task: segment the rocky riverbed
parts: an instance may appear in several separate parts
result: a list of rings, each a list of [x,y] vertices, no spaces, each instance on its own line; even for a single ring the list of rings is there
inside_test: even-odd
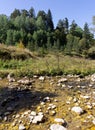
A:
[[[89,76],[83,77],[75,75],[61,76],[52,77],[44,76],[37,76],[35,75],[31,78],[24,77],[15,79],[9,74],[7,78],[4,79],[0,78],[0,130],[95,130],[95,74]]]

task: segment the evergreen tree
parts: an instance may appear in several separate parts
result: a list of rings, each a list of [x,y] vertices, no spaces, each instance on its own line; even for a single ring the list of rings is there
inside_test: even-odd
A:
[[[85,23],[84,25],[83,36],[84,38],[89,39],[90,33],[89,26],[88,28],[88,23]]]
[[[14,45],[13,38],[13,30],[8,30],[7,33],[6,44],[9,45]]]
[[[60,19],[57,24],[57,28],[56,26],[57,29],[61,29],[65,26],[63,26],[64,24],[62,20]]]
[[[77,25],[75,21],[76,20],[73,20],[70,26],[70,35],[71,33],[74,37],[76,34],[76,32],[75,32]]]
[[[29,12],[25,9],[21,10],[21,14],[24,18],[25,17],[29,16]]]
[[[41,10],[43,11],[39,11],[37,15],[37,20],[38,18],[39,17],[41,16],[43,21],[46,21],[46,15],[45,11]]]
[[[20,41],[21,38],[20,31],[18,31],[14,30],[13,33],[13,43],[15,44]]]
[[[14,25],[16,29],[16,30],[20,30],[25,28],[25,18],[22,16],[18,16],[14,19],[13,23],[14,21]]]
[[[49,8],[47,15],[47,28],[52,31],[53,31],[54,27],[53,20],[52,19],[52,15],[50,10]]]
[[[35,18],[35,11],[33,7],[31,7],[29,11],[29,17],[31,18]]]
[[[41,30],[39,29],[46,30],[46,24],[42,17],[43,16],[39,16],[37,19],[36,23],[37,29],[38,29]]]
[[[10,17],[11,19],[15,19],[16,17],[21,15],[21,13],[19,9],[15,9],[11,14]]]
[[[89,48],[93,37],[91,33],[90,32],[89,27],[87,23],[84,24],[83,37],[86,41],[85,45],[86,44],[85,46],[87,50]]]
[[[6,37],[7,37],[7,33],[6,33],[9,28],[9,23],[8,19],[6,15],[0,15],[0,43],[5,43]]]
[[[47,36],[45,31],[43,30],[37,30],[39,31],[34,31],[33,36],[33,38],[35,42],[38,46],[39,47],[43,47],[43,44],[45,48],[46,46],[47,40]]]
[[[82,27],[81,29],[78,25],[75,30],[74,36],[82,38],[83,34],[83,32]]]
[[[69,23],[67,18],[66,17],[63,21],[63,26],[65,30],[65,33],[68,34],[69,30]]]

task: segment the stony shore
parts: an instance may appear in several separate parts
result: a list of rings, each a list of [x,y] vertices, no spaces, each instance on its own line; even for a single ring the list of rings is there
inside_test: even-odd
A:
[[[24,77],[15,79],[10,75],[8,75],[8,77],[4,79],[0,78],[0,130],[95,130],[95,74],[94,74],[84,77],[83,77],[76,75],[58,76],[54,77],[42,76],[36,76],[36,75],[31,78]]]

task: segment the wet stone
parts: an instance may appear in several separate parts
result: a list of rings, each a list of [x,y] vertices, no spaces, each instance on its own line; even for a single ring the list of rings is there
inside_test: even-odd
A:
[[[11,112],[5,112],[4,115],[6,116],[11,114]]]
[[[9,111],[13,111],[13,108],[11,107],[7,107],[8,112]]]
[[[8,117],[6,115],[4,118],[4,121],[7,121],[8,119]]]

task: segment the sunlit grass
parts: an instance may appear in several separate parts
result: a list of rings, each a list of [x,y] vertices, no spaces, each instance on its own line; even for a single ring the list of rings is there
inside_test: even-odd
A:
[[[19,60],[12,60],[8,61],[10,60],[4,61],[0,60],[0,74],[2,71],[2,75],[3,73],[5,74],[11,72],[12,72],[16,75],[21,75],[19,76],[28,75],[37,74],[41,75],[39,74],[47,75],[60,74],[60,72],[57,71],[61,71],[61,75],[62,74],[81,74],[86,75],[91,74],[95,72],[95,61],[93,60],[86,59],[77,57],[63,56],[65,55],[60,54],[57,56],[53,54],[49,54],[44,57],[39,57],[31,59],[23,60],[25,61]]]

